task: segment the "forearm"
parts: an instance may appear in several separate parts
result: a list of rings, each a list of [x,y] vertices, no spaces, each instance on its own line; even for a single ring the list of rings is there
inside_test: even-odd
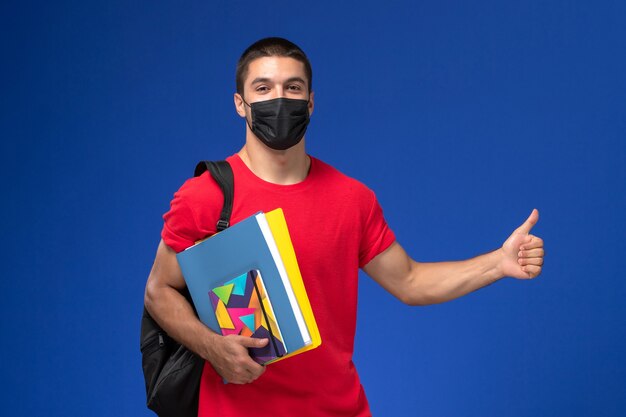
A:
[[[412,260],[407,290],[404,302],[414,305],[422,305],[442,303],[462,296],[493,283],[503,277],[499,264],[502,257],[500,249],[463,261],[427,263],[419,263]]]
[[[538,211],[534,209],[527,220],[510,235],[500,248],[489,253],[465,261],[449,262],[421,263],[413,261],[400,245],[396,242],[364,266],[364,271],[384,288],[406,304],[415,305],[424,305],[440,303],[460,297],[494,282],[505,276],[521,279],[532,279],[541,273],[544,255],[543,240],[528,233],[538,219]]]
[[[159,287],[148,285],[146,289],[145,298],[145,302],[146,308],[150,314],[168,334],[169,336],[204,358],[208,360],[211,355],[211,348],[215,343],[214,338],[218,336],[202,323],[196,315],[192,307],[184,296],[177,289],[170,287]]]

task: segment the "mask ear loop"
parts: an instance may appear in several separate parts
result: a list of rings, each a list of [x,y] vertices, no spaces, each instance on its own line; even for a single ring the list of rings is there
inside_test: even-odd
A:
[[[250,108],[250,110],[251,120],[253,117],[252,109],[251,105],[246,102],[242,95],[240,95],[242,102]],[[245,118],[246,122],[246,123],[251,131],[254,132],[254,131],[251,125],[248,121],[247,114]],[[253,119],[252,122],[253,123],[254,123]]]

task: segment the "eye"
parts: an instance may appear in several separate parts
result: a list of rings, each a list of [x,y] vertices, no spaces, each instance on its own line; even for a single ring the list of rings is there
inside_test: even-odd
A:
[[[302,89],[303,88],[299,85],[295,84],[292,84],[287,87],[289,91],[301,91]]]
[[[259,93],[264,93],[268,91],[269,91],[269,87],[265,86],[266,85],[261,85],[256,88],[255,91]]]

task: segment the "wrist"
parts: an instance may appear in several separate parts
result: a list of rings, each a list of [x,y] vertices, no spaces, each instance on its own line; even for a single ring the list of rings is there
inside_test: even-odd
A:
[[[222,340],[223,336],[219,335],[207,328],[207,330],[201,339],[202,341],[202,356],[208,361],[212,363],[214,358],[218,355],[218,347]]]
[[[501,247],[491,253],[493,260],[492,259],[493,265],[493,280],[494,282],[506,276],[504,272],[503,264],[505,263],[506,255],[502,247]]]

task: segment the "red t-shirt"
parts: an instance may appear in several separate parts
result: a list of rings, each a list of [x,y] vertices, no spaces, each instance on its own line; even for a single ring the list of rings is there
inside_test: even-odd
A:
[[[318,159],[312,158],[310,171],[305,181],[292,185],[277,185],[259,179],[243,162],[237,154],[227,158],[233,168],[235,189],[231,225],[261,211],[267,212],[280,207],[284,212],[301,272],[322,339],[320,347],[273,364],[269,364],[264,374],[252,383],[243,385],[225,384],[209,363],[205,364],[200,389],[199,416],[256,416],[291,417],[300,415],[337,417],[341,416],[360,417],[372,415],[352,360],[356,324],[358,269],[389,247],[395,240],[393,232],[389,229],[373,192],[359,182],[346,176]],[[162,233],[163,241],[178,253],[203,238],[214,233],[223,202],[221,190],[207,172],[198,177],[190,179],[175,193],[170,210],[164,216],[165,223]]]

